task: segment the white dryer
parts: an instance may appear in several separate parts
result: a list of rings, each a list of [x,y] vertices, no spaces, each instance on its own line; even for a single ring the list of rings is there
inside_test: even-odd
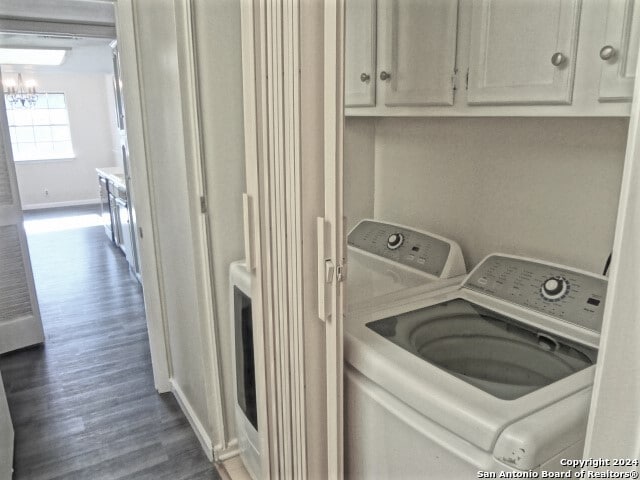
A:
[[[460,248],[456,242],[432,233],[397,224],[366,219],[359,222],[348,235],[347,312],[366,308],[374,298],[383,304],[387,298],[409,297],[416,287],[420,288],[428,284],[435,288],[437,282],[461,276],[466,273],[464,259]],[[449,284],[457,282],[449,280]]]
[[[346,408],[345,431],[346,478],[428,478],[433,479],[478,478],[478,471],[521,470],[567,470],[558,463],[563,458],[581,458],[583,447],[607,283],[605,277],[550,263],[495,253],[484,259],[461,284],[392,299],[350,314],[345,322],[345,386]]]

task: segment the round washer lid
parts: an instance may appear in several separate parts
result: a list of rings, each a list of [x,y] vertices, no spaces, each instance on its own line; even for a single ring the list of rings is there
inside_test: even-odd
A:
[[[566,377],[595,363],[595,352],[591,349],[545,333],[462,299],[455,300],[367,324],[367,326],[401,347],[434,365],[496,397],[509,400],[517,398]]]

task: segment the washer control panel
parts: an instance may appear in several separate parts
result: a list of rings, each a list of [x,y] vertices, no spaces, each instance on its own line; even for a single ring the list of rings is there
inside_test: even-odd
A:
[[[441,275],[449,258],[451,247],[447,242],[424,233],[415,231],[408,228],[371,220],[363,220],[348,234],[348,245],[364,251],[421,271],[437,277]]]
[[[481,263],[465,281],[464,287],[552,316],[596,332],[600,332],[602,321],[607,284],[607,280],[603,277],[573,270],[569,268],[536,261],[492,254]]]

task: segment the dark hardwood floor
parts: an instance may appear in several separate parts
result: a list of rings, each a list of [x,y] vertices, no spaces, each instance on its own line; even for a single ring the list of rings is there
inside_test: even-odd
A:
[[[215,469],[208,461],[172,394],[159,395],[154,388],[142,295],[139,284],[130,276],[125,256],[108,241],[103,228],[96,226],[27,235],[46,338],[45,345],[0,356],[0,366],[15,430],[14,480],[69,479],[219,479]],[[72,214],[93,216],[99,211],[94,207],[29,212],[24,216],[27,221],[39,221]]]

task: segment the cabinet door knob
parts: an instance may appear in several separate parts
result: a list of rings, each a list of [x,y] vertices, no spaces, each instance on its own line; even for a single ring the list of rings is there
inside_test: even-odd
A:
[[[602,60],[609,60],[613,59],[616,55],[617,54],[616,49],[612,46],[610,45],[606,45],[600,50],[599,55]]]
[[[382,71],[380,74],[380,80],[386,81],[387,80],[391,78],[391,74],[385,71]]]
[[[551,58],[551,62],[554,66],[558,67],[565,63],[566,59],[566,57],[563,53],[559,52],[557,52],[553,54]]]
[[[370,79],[370,75],[366,73],[361,73],[360,78],[361,82],[363,82],[364,83],[369,81]]]

